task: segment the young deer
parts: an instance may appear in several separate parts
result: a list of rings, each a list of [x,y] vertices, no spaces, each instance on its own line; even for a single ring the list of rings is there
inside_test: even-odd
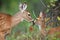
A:
[[[43,14],[43,12],[40,12],[39,17],[33,22],[38,25],[39,29],[43,35],[45,35],[45,31],[46,33],[45,28],[46,28],[45,21]]]
[[[60,25],[59,27],[51,28],[48,30],[46,30],[45,19],[43,13],[44,12],[40,12],[40,14],[38,18],[34,21],[36,25],[37,24],[39,27],[40,33],[43,35],[40,35],[44,37],[45,36],[46,38],[46,35],[54,35],[55,33],[59,33],[59,34],[55,36],[60,38]]]
[[[0,13],[0,40],[5,40],[4,36],[5,38],[5,35],[10,34],[12,27],[13,27],[24,20],[28,20],[26,21],[30,22],[34,20],[32,19],[29,12],[27,10],[26,12],[27,5],[28,4],[24,3],[19,5],[19,9],[20,11],[16,13],[16,14],[12,16],[4,13]],[[1,34],[2,34],[2,35],[1,36]]]
[[[42,39],[40,40],[46,40],[42,37],[46,36],[46,29],[45,31],[46,27],[45,22],[45,17],[43,12],[40,12],[39,17],[33,22],[38,25],[40,33],[41,33],[41,37]]]

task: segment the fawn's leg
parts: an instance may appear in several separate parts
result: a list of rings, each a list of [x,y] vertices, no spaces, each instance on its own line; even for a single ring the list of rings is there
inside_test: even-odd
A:
[[[11,36],[11,30],[7,30],[5,34],[5,39],[6,37],[7,36]]]

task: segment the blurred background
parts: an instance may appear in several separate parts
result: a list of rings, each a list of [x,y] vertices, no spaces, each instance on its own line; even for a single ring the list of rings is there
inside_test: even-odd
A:
[[[59,10],[60,12],[60,7],[57,6],[60,6],[60,0],[0,0],[0,12],[3,12],[8,14],[13,15],[17,12],[19,11],[19,4],[25,2],[28,4],[28,8],[27,9],[31,14],[32,18],[35,19],[37,18],[41,10],[42,11],[46,14],[46,21],[47,19],[46,23],[47,27],[51,27],[49,26],[54,27],[60,26],[60,14]],[[21,32],[19,31],[25,32],[29,32],[29,30],[28,29],[31,24],[32,23],[28,23],[28,22],[24,20],[24,21],[19,24],[14,28],[13,28],[12,32],[11,36],[12,35],[18,31]],[[12,36],[10,37],[8,37],[7,40],[13,40]],[[38,31],[38,26],[37,28],[35,24],[36,31],[37,29]],[[57,9],[57,7],[58,7],[58,8]],[[49,18],[50,18],[50,19],[49,20]],[[52,25],[52,23],[53,23],[53,24]],[[9,38],[11,39],[8,39]],[[14,40],[15,40],[15,39],[14,38]]]
[[[46,4],[45,0],[0,0],[0,11],[10,13],[12,15],[18,11],[19,9],[18,8],[20,7],[18,7],[20,3],[22,3],[26,1],[28,5],[28,8],[27,8],[31,13],[35,12],[35,13],[38,17],[39,12],[45,9],[46,5]],[[47,1],[48,0],[46,0],[46,1]]]

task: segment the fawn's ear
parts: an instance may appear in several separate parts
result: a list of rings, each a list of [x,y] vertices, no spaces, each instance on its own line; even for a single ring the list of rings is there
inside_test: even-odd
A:
[[[23,12],[26,10],[27,6],[27,4],[25,3],[20,3],[19,8],[20,11]]]
[[[43,16],[43,12],[40,12],[39,17],[42,17]]]

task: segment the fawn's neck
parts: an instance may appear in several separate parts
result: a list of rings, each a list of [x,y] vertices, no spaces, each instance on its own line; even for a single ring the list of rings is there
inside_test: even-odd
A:
[[[12,15],[12,26],[16,25],[20,22],[23,21],[22,13],[20,12],[16,13],[13,17]]]
[[[39,26],[39,30],[41,34],[41,35],[46,36],[47,32],[45,26],[45,24],[41,24],[43,25],[37,25]]]
[[[38,25],[40,31],[42,29],[41,26],[42,25]]]
[[[41,27],[42,29],[46,29],[45,20],[45,18],[41,18],[43,19],[41,22]]]
[[[40,31],[43,36],[46,36],[47,32],[46,30],[45,21],[41,22],[41,24],[39,26]]]
[[[44,23],[40,24],[42,25],[37,25],[39,26],[39,30],[47,29],[46,28],[46,27]]]

